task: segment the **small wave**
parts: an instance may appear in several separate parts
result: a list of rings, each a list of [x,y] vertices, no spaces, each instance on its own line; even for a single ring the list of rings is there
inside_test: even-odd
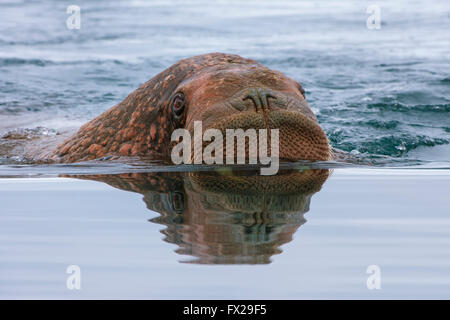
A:
[[[35,128],[31,129],[27,128],[22,128],[14,129],[0,135],[0,139],[11,140],[16,140],[31,139],[39,137],[48,136],[55,136],[59,133],[58,132],[57,130],[39,126]]]
[[[442,113],[446,113],[450,112],[450,103],[446,104],[422,105],[414,105],[410,106],[402,103],[397,102],[395,103],[376,103],[368,104],[367,107],[369,109],[377,109],[389,111],[400,112],[425,112]]]
[[[32,65],[42,67],[53,64],[53,62],[48,60],[36,59],[32,59],[12,58],[0,58],[0,67],[5,66],[13,66],[28,65]]]
[[[373,120],[364,121],[360,121],[359,124],[364,125],[370,126],[374,128],[381,129],[393,129],[397,127],[400,123],[401,122],[394,120],[386,121],[371,119]]]
[[[358,141],[350,140],[352,136],[348,133],[345,133],[341,130],[335,130],[328,135],[333,146],[348,152],[352,152],[353,150],[370,155],[381,155],[393,157],[401,157],[408,153],[408,152],[421,146],[430,147],[440,145],[449,144],[450,140],[442,138],[434,138],[423,135],[416,135],[416,136],[404,134],[397,136],[392,135],[375,138],[369,137],[365,139],[359,139]]]
[[[32,165],[34,164],[32,160],[25,157],[15,156],[1,156],[0,159],[0,166],[22,165]],[[1,168],[0,170],[1,172]]]
[[[423,63],[420,61],[408,61],[408,62],[390,63],[383,63],[375,65],[375,67],[397,67],[412,66],[417,65]]]
[[[53,66],[57,66],[88,65],[104,66],[105,64],[108,68],[111,65],[123,65],[125,66],[132,65],[134,64],[126,60],[115,59],[111,58],[102,58],[94,59],[90,57],[83,59],[78,58],[74,59],[61,60],[55,59],[36,59],[16,58],[4,57],[0,59],[0,67],[10,67],[26,65],[31,65],[40,67]]]

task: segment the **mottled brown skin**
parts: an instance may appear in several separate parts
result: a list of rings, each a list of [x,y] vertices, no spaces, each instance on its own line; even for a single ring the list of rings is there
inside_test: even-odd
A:
[[[91,175],[74,177],[104,182],[118,189],[140,193],[149,210],[158,212],[160,216],[149,220],[167,226],[162,232],[165,236],[164,240],[177,246],[176,252],[194,257],[192,263],[213,264],[260,264],[269,263],[272,256],[281,252],[280,246],[290,242],[295,231],[306,221],[303,216],[309,210],[310,200],[313,194],[319,191],[329,175],[329,170],[281,171],[275,176],[260,176],[257,170],[252,172],[219,173],[213,172],[191,172],[179,173],[169,172],[134,173],[115,175]]]
[[[211,53],[182,60],[143,84],[123,101],[81,127],[77,133],[56,148],[51,156],[53,160],[61,162],[76,162],[97,159],[105,156],[134,157],[169,160],[172,146],[171,137],[173,130],[184,127],[192,132],[194,120],[203,120],[203,129],[216,128],[223,130],[227,128],[268,128],[280,128],[280,158],[288,160],[330,160],[331,153],[327,138],[305,100],[304,91],[299,83],[277,71],[272,70],[252,60],[229,54]],[[185,95],[187,103],[183,117],[175,119],[172,109],[174,95],[180,92]],[[248,98],[256,92],[257,98]]]

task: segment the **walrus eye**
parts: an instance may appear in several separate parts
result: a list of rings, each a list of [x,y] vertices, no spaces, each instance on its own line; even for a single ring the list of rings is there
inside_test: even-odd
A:
[[[305,99],[305,91],[301,84],[297,82],[297,86],[300,92],[303,96]]]
[[[183,93],[178,93],[174,96],[172,104],[172,110],[176,118],[180,118],[183,115],[185,108],[186,103],[185,98]]]

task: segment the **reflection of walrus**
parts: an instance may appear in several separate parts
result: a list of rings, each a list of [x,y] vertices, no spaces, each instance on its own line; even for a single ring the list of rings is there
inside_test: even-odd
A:
[[[212,53],[182,60],[159,74],[141,86],[120,103],[81,127],[77,133],[56,148],[51,155],[51,159],[62,162],[72,162],[90,160],[107,156],[129,156],[168,160],[172,146],[171,135],[176,128],[185,128],[192,132],[194,121],[201,120],[203,124],[203,131],[209,128],[224,129],[279,129],[279,139],[280,143],[279,158],[287,160],[329,160],[331,153],[327,138],[305,100],[304,91],[299,83],[254,61],[236,55]]]
[[[150,220],[168,227],[161,232],[165,235],[165,241],[179,245],[176,253],[189,255],[197,258],[191,263],[224,264],[254,264],[269,263],[272,255],[280,253],[280,246],[292,240],[293,233],[306,221],[303,216],[308,210],[311,196],[320,190],[328,175],[328,170],[308,170],[303,172],[293,171],[280,171],[276,176],[262,176],[249,172],[242,172],[238,174],[220,174],[216,172],[161,173],[136,173],[113,175],[77,176],[81,178],[105,182],[119,189],[141,193],[146,204],[149,209],[160,213],[160,217]]]

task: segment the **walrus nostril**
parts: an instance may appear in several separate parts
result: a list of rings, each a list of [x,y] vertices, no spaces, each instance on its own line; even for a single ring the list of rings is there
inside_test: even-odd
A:
[[[230,104],[228,105],[232,105],[231,106],[239,111],[243,111],[244,109],[244,105],[239,101],[233,101],[228,103]]]
[[[270,109],[269,108],[269,104],[268,99],[269,98],[277,99],[274,95],[267,91],[261,88],[257,88],[257,89],[252,88],[245,94],[243,99],[244,101],[248,99],[252,100],[255,106],[257,112],[260,108],[262,111]]]
[[[252,100],[255,106],[256,111],[259,111],[257,110],[262,109],[262,107],[260,99],[255,89],[251,89],[251,91],[245,95],[243,99],[244,101],[249,99]]]
[[[260,88],[257,90],[261,101],[264,109],[268,110],[269,108],[269,103],[268,99],[271,98],[276,99],[276,97],[272,94],[263,89]]]

